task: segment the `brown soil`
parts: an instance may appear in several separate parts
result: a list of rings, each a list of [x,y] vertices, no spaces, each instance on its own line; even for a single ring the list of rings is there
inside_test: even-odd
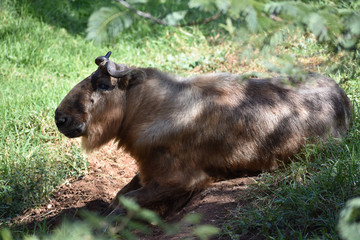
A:
[[[64,218],[80,218],[76,215],[81,209],[85,209],[99,213],[101,213],[107,209],[111,200],[122,187],[131,180],[137,171],[134,159],[120,150],[116,150],[116,145],[108,144],[97,152],[88,155],[89,168],[87,173],[83,177],[73,180],[58,187],[57,191],[54,192],[50,201],[39,208],[28,210],[11,221],[16,225],[26,225],[32,228],[36,224],[46,221],[46,225],[51,228],[58,226]],[[180,221],[183,216],[189,213],[198,213],[203,216],[201,223],[206,224],[211,224],[220,227],[230,216],[229,212],[237,206],[237,199],[241,193],[242,195],[249,184],[253,183],[252,178],[240,178],[219,182],[213,184],[206,190],[194,196],[181,212],[167,219],[170,222]],[[153,235],[151,236],[142,237],[141,239],[180,239],[191,231],[192,226],[183,227],[182,233],[172,237],[162,236],[161,232],[154,230]]]

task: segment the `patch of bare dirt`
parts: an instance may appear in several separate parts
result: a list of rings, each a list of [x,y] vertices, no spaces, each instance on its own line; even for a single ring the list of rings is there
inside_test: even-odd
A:
[[[39,208],[28,210],[21,215],[15,218],[12,222],[17,225],[27,225],[31,227],[38,223],[46,222],[47,226],[51,228],[58,226],[64,218],[77,218],[77,213],[80,209],[84,209],[100,213],[106,210],[111,200],[122,187],[130,181],[137,171],[134,159],[120,150],[117,150],[116,145],[109,144],[96,152],[88,155],[89,167],[88,172],[81,178],[72,180],[68,183],[61,185],[56,192],[54,192],[50,201]],[[167,219],[167,221],[172,222],[180,221],[183,216],[189,213],[198,213],[203,216],[201,224],[211,224],[221,228],[222,224],[229,218],[229,212],[236,207],[237,203],[236,201],[240,194],[253,182],[252,178],[239,178],[230,180],[214,183],[209,188],[193,197],[183,210],[174,216]],[[155,230],[152,236],[147,236],[142,239],[180,239],[191,231],[192,225],[184,227],[183,233],[172,237],[161,236],[161,232]]]

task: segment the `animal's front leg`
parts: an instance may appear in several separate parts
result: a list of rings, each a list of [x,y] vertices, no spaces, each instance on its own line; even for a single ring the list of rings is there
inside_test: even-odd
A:
[[[124,195],[129,192],[136,190],[142,187],[141,182],[140,184],[140,179],[138,174],[136,174],[131,181],[120,190],[114,198],[111,203],[109,207],[106,211],[105,213],[106,215],[113,211],[114,209],[118,208],[119,204],[119,197]]]
[[[187,202],[189,201],[196,191],[192,190],[179,189],[175,187],[159,185],[159,184],[154,182],[147,185],[136,190],[130,191],[123,196],[134,200],[142,207],[154,210],[159,214],[163,216],[171,215],[179,210],[186,205]]]
[[[130,182],[126,185],[117,193],[117,197],[118,197],[127,193],[134,190],[141,188],[142,186],[140,182],[140,179],[139,174],[136,174]]]

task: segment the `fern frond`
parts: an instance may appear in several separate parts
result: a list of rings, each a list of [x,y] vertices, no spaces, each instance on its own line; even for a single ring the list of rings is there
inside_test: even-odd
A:
[[[92,40],[97,43],[102,42],[108,39],[115,36],[125,29],[131,26],[132,22],[132,18],[126,13],[121,11],[118,7],[103,7],[96,11],[90,16],[88,23],[87,31],[87,40]]]

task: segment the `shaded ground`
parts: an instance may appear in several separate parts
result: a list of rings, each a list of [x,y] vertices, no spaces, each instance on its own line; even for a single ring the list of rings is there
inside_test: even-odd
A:
[[[27,225],[31,228],[37,224],[45,222],[48,227],[52,228],[56,226],[65,218],[77,218],[77,214],[81,209],[85,209],[101,213],[107,208],[111,200],[122,187],[131,180],[137,171],[137,168],[133,159],[128,155],[117,149],[115,145],[108,144],[99,151],[88,155],[89,167],[88,173],[79,179],[75,179],[67,183],[60,186],[57,191],[53,193],[52,198],[48,203],[35,209],[28,210],[21,215],[15,218],[12,222],[17,225]],[[236,207],[236,198],[253,182],[252,178],[239,178],[231,180],[214,183],[211,187],[194,197],[180,213],[166,220],[171,221],[179,221],[186,213],[199,213],[203,216],[202,223],[215,225],[221,228],[222,224],[229,216],[229,212]],[[179,239],[191,230],[192,226],[188,226],[184,228],[184,233],[171,238],[162,236],[160,232],[154,231],[153,236],[148,236],[142,239]]]

